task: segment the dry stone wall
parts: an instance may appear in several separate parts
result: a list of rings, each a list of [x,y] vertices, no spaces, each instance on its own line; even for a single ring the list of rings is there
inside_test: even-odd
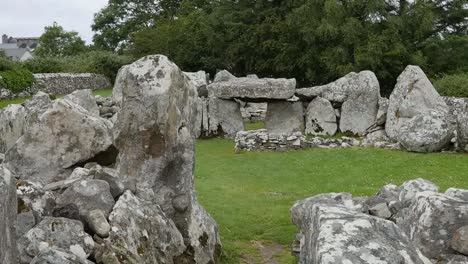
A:
[[[39,91],[45,92],[51,95],[63,95],[71,93],[77,90],[88,89],[94,90],[110,88],[112,84],[109,79],[102,75],[90,73],[42,73],[33,75],[36,81],[34,85],[26,89],[21,93],[15,94],[4,88],[0,87],[0,100],[18,97],[32,96]]]

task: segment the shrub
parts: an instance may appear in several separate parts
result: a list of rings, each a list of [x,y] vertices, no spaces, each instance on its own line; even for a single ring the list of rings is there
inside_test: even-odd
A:
[[[63,72],[65,67],[65,63],[63,59],[62,58],[54,57],[33,57],[35,58],[23,62],[23,66],[29,70],[34,73],[54,73]]]
[[[4,87],[10,90],[15,93],[18,93],[22,91],[26,88],[30,87],[34,84],[35,80],[33,74],[28,70],[19,66],[15,66],[10,69],[5,70],[0,72],[0,77],[2,77],[0,80],[0,86]]]
[[[460,73],[454,74],[446,75],[439,79],[437,79],[433,82],[435,87],[441,95],[446,96],[464,97],[468,97],[468,73]]]

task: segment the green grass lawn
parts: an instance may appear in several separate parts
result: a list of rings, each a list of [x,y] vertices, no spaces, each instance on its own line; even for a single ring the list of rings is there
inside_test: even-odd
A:
[[[0,100],[0,109],[2,109],[12,104],[20,104],[27,100],[31,99],[31,97],[23,97],[21,98],[16,98],[9,100]],[[112,88],[108,88],[110,89],[97,90],[93,91],[94,96],[99,95],[105,97],[112,95]],[[59,98],[63,96],[57,96]]]
[[[259,256],[259,251],[251,245],[258,241],[280,244],[289,250],[289,246],[294,239],[295,227],[291,224],[289,210],[295,201],[320,193],[333,192],[350,192],[355,196],[373,195],[384,185],[389,183],[400,184],[407,180],[422,177],[438,184],[443,192],[448,187],[468,188],[468,154],[445,154],[441,153],[423,154],[367,148],[333,149],[313,149],[285,152],[244,152],[240,154],[234,154],[234,144],[231,140],[213,139],[211,140],[199,140],[196,145],[196,187],[199,199],[202,204],[216,220],[220,227],[220,232],[224,250],[223,263],[243,263],[239,256]],[[280,263],[296,263],[287,251],[281,256]]]

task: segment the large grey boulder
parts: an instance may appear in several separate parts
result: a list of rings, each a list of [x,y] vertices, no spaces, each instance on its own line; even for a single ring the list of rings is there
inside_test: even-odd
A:
[[[53,102],[49,94],[39,91],[33,96],[31,100],[28,100],[25,102],[23,104],[27,112],[27,124],[31,124],[38,121],[40,116],[51,106]]]
[[[120,106],[122,102],[123,96],[122,92],[124,88],[124,86],[126,86],[127,81],[125,78],[125,73],[130,65],[123,65],[119,70],[117,74],[113,89],[112,90],[112,102],[118,106]]]
[[[36,226],[18,240],[18,244],[20,263],[30,263],[35,257],[48,250],[58,250],[70,254],[75,255],[78,259],[85,260],[89,257],[94,247],[94,242],[90,235],[84,232],[82,223],[80,221],[63,218],[46,217]]]
[[[431,262],[420,253],[411,243],[408,239],[393,222],[364,214],[348,208],[342,205],[336,205],[322,204],[318,203],[312,207],[309,212],[311,219],[307,226],[303,228],[304,235],[299,257],[299,264],[329,264],[336,263],[371,264],[375,263],[390,264],[396,263],[415,264],[430,264]]]
[[[387,112],[386,131],[390,139],[399,141],[401,135],[400,131],[402,126],[414,117],[430,110],[436,110],[444,114],[448,114],[448,107],[444,100],[438,93],[424,73],[418,66],[412,66],[410,65],[402,72],[398,78],[397,83],[391,95]]]
[[[178,264],[177,260],[185,250],[185,247],[182,235],[178,230],[173,221],[167,217],[158,205],[138,198],[129,191],[126,191],[119,199],[109,217],[109,221],[111,226],[111,231],[109,237],[101,242],[97,247],[95,254],[96,259],[104,263],[114,263],[110,260],[117,255],[122,255],[127,259],[133,260],[133,263],[169,263]]]
[[[234,138],[237,132],[244,130],[244,123],[241,114],[240,110],[240,106],[238,102],[231,100],[227,100],[215,98],[212,97],[207,99],[208,101],[208,120],[209,126],[207,130],[208,136],[224,136],[228,138]]]
[[[370,71],[363,71],[356,74],[349,74],[343,78],[348,78],[347,90],[346,91],[348,95],[346,100],[343,104],[341,109],[340,128],[340,132],[351,132],[357,135],[364,135],[367,129],[372,126],[375,122],[379,107],[380,89],[379,83],[374,73]]]
[[[222,99],[230,99],[237,98],[247,100],[257,100],[261,99],[265,100],[280,99],[288,99],[293,97],[296,86],[296,79],[287,79],[283,78],[277,79],[268,78],[258,79],[243,77],[241,78],[231,78],[221,81],[216,81],[209,85],[208,86],[208,93],[209,97],[216,97]]]
[[[288,134],[294,132],[304,132],[304,119],[303,106],[301,102],[274,101],[268,103],[266,116],[265,119],[265,127],[269,133],[278,134]]]
[[[413,243],[425,256],[435,259],[444,254],[452,254],[456,252],[451,247],[451,240],[458,228],[467,225],[468,213],[468,202],[452,198],[445,195],[432,192],[422,192],[416,194],[408,208],[397,219],[397,224],[409,237]]]
[[[43,114],[39,117],[39,121],[31,125],[26,132],[6,154],[5,163],[14,175],[20,178],[38,182],[44,185],[58,180],[62,180],[64,176],[60,175],[63,170],[77,163],[86,161],[107,150],[112,144],[112,134],[111,136],[112,123],[105,119],[91,115],[83,108],[67,100],[56,100],[50,108]]]
[[[320,97],[318,97],[309,103],[306,112],[306,118],[305,133],[315,135],[334,135],[337,130],[337,120],[334,109],[330,101]]]
[[[60,207],[73,204],[78,208],[80,216],[83,221],[88,217],[90,212],[97,209],[102,211],[103,214],[107,217],[111,212],[115,202],[110,192],[109,184],[105,181],[101,180],[92,179],[90,180],[83,180],[75,183],[64,191],[57,199],[57,207]]]
[[[25,128],[25,124],[27,116],[27,112],[25,108],[21,105],[13,104],[2,110],[0,110],[0,152],[4,153],[14,145],[19,138],[23,135]]]
[[[84,89],[82,90],[77,90],[65,96],[64,99],[68,100],[82,107],[88,111],[91,114],[95,116],[99,116],[100,112],[94,96],[92,93],[92,90],[88,89]]]
[[[435,110],[427,110],[427,111],[416,115],[401,125],[397,135],[398,140],[403,147],[408,151],[421,152],[432,152],[439,151],[449,144],[453,136],[453,127],[449,124],[445,113]]]
[[[16,230],[15,226],[16,222],[17,205],[16,188],[15,189],[16,182],[14,177],[7,169],[0,165],[0,240],[0,263],[16,263],[18,258],[16,243]]]
[[[221,70],[215,74],[214,81],[212,82],[223,82],[228,81],[232,79],[236,79],[237,77],[230,73],[229,71],[225,70]]]
[[[174,63],[164,56],[159,55],[145,57],[128,66],[120,78],[126,79],[126,84],[123,88],[123,97],[121,110],[114,128],[115,144],[119,151],[117,170],[124,181],[134,181],[136,188],[136,194],[138,198],[158,204],[169,218],[173,220],[184,238],[185,245],[188,251],[184,254],[184,260],[188,262],[203,263],[216,262],[220,252],[220,244],[217,227],[211,217],[199,207],[194,190],[194,146],[195,136],[193,132],[193,128],[196,111],[196,91],[187,78]],[[197,239],[202,242],[193,243]]]

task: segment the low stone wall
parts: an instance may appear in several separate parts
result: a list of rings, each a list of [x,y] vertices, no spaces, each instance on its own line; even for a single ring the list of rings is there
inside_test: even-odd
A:
[[[361,141],[355,138],[350,137],[334,138],[327,138],[319,137],[307,138],[300,132],[294,132],[287,134],[278,134],[270,133],[265,129],[258,129],[260,130],[242,131],[238,132],[235,139],[235,148],[237,152],[242,150],[253,151],[269,151],[267,150],[275,151],[310,148],[346,148],[356,146],[361,146]]]
[[[0,87],[0,100],[13,98],[30,96],[40,91],[42,91],[52,95],[65,95],[77,90],[88,89],[95,90],[108,88],[112,86],[110,80],[106,77],[102,75],[90,73],[42,73],[40,74],[34,74],[36,82],[32,87],[25,89],[22,93],[15,94],[4,88]]]

